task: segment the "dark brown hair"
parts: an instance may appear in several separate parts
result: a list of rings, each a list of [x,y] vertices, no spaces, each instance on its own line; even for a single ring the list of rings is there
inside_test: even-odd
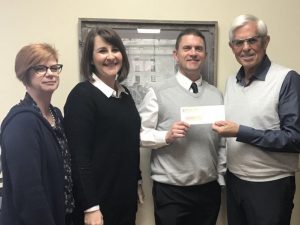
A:
[[[206,42],[205,37],[199,30],[192,28],[188,28],[180,32],[176,40],[175,49],[178,50],[180,42],[183,36],[188,35],[192,35],[197,36],[203,39],[204,43],[205,51],[206,49]]]
[[[104,27],[95,27],[90,30],[85,40],[82,56],[81,61],[81,68],[80,68],[82,76],[86,79],[91,81],[93,80],[92,75],[92,74],[96,72],[95,66],[93,64],[93,56],[95,37],[99,36],[106,42],[119,49],[122,55],[123,60],[121,69],[119,70],[117,81],[121,82],[127,78],[129,71],[129,62],[125,47],[120,37],[117,33],[117,32],[110,28]]]

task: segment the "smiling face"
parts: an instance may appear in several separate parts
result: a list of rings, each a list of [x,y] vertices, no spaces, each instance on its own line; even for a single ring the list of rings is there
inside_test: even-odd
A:
[[[196,80],[200,78],[200,72],[201,68],[205,61],[206,57],[205,45],[204,41],[201,37],[193,35],[194,34],[183,35],[177,49],[177,50],[174,51],[174,57],[179,66],[179,68],[182,74],[186,76],[190,79],[192,80]]]
[[[123,57],[119,49],[116,47],[104,41],[102,37],[98,36],[96,36],[94,42],[93,58],[93,62],[92,62],[95,67],[97,76],[106,83],[106,81],[110,81],[115,80],[116,76],[120,70],[122,66]]]
[[[49,69],[47,69],[46,74],[42,75],[38,73],[33,70],[30,78],[30,82],[27,86],[27,90],[31,93],[34,92],[36,96],[46,94],[51,94],[58,88],[59,84],[59,73],[53,72]],[[49,67],[57,64],[57,62],[54,58],[50,58],[47,62],[39,64]]]
[[[265,56],[267,47],[270,39],[269,36],[259,36],[256,23],[254,22],[247,22],[244,26],[237,28],[234,32],[233,41],[229,44],[237,60],[243,67],[245,71],[246,77],[248,73],[250,76],[255,72]],[[257,42],[253,43],[249,41],[253,37],[257,38]],[[235,41],[240,44],[241,40],[245,40],[248,39],[248,41],[244,41],[241,45],[234,45]]]

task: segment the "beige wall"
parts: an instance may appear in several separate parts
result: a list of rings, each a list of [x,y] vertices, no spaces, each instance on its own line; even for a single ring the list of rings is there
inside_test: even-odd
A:
[[[300,73],[300,63],[299,58],[300,46],[299,42],[300,30],[299,22],[300,18],[299,10],[300,6],[299,0],[276,1],[272,0],[254,0],[250,1],[236,0],[208,0],[204,1],[196,0],[117,0],[113,1],[101,0],[25,0],[0,0],[0,63],[1,73],[0,98],[0,122],[11,106],[24,96],[24,86],[15,78],[14,69],[14,59],[17,52],[23,45],[34,42],[48,42],[55,45],[60,50],[60,62],[65,65],[62,73],[60,89],[55,93],[52,103],[62,109],[67,95],[73,86],[79,81],[78,30],[78,17],[93,18],[138,19],[165,20],[218,21],[219,32],[218,41],[218,87],[223,91],[226,78],[236,70],[238,66],[228,46],[228,37],[227,32],[231,21],[235,16],[245,13],[252,13],[263,19],[268,25],[271,41],[268,48],[268,53],[272,60],[295,69]],[[144,178],[144,184],[146,191],[146,203],[140,207],[138,214],[138,225],[153,225],[152,209],[151,184],[149,177],[149,151],[141,150],[142,159],[141,161]],[[295,197],[295,208],[293,216],[293,225],[300,224],[299,212],[300,208],[300,195],[298,191]],[[225,210],[222,209],[218,225],[225,225]]]

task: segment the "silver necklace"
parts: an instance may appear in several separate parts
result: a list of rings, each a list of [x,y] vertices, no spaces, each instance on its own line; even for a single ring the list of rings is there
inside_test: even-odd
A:
[[[53,113],[50,107],[49,106],[49,110],[52,120],[52,124],[50,121],[50,125],[53,127],[57,126],[56,125],[56,121]]]

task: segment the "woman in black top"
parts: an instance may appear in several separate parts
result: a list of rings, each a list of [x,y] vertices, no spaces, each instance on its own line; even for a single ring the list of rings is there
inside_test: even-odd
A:
[[[139,146],[140,118],[134,102],[127,88],[119,83],[127,77],[129,70],[129,63],[124,45],[116,32],[109,28],[94,28],[89,32],[85,41],[81,62],[81,73],[87,80],[76,85],[69,95],[64,108],[65,117],[64,121],[67,137],[70,144],[74,177],[75,198],[76,202],[75,217],[75,224],[81,225],[85,224],[126,225],[131,225],[135,224],[138,196],[138,182],[141,178],[139,167]]]

